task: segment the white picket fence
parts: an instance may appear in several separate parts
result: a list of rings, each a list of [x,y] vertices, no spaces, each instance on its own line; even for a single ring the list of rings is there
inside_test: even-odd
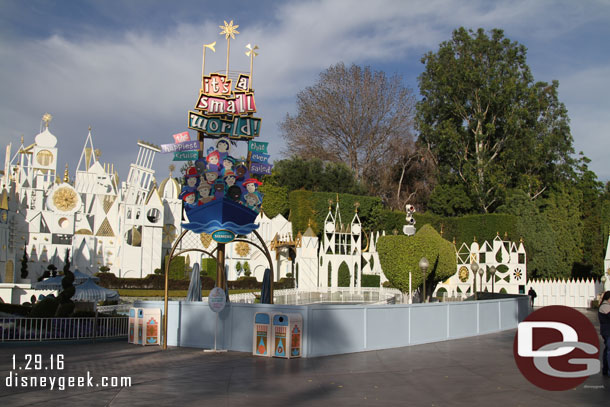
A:
[[[526,294],[530,287],[533,287],[536,292],[535,306],[561,305],[578,308],[590,308],[591,304],[604,290],[602,282],[591,279],[583,280],[578,279],[576,280],[568,279],[570,280],[532,280],[527,283]]]

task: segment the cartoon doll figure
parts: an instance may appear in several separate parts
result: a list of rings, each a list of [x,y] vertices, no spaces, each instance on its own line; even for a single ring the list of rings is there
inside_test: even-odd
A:
[[[234,201],[239,203],[242,195],[241,188],[235,185],[233,185],[227,189],[225,196]]]
[[[218,151],[213,151],[206,156],[207,165],[207,169],[215,171],[219,171],[220,169],[220,155]]]
[[[227,156],[223,158],[222,165],[222,170],[221,175],[223,176],[228,172],[233,172],[233,167],[235,163],[235,159],[228,155]]]
[[[258,213],[260,212],[260,207],[262,203],[259,197],[254,193],[246,193],[243,198],[245,206],[254,211]]]
[[[208,184],[213,186],[216,181],[218,178],[218,173],[215,171],[209,169],[204,172],[204,176],[205,180]]]
[[[188,192],[183,195],[184,206],[187,211],[194,208],[198,206],[199,204],[194,201],[196,201],[196,197],[195,192]]]
[[[234,167],[234,172],[236,175],[236,185],[238,185],[242,190],[242,194],[245,194],[247,192],[245,186],[243,186],[243,182],[248,179],[250,178],[250,174],[247,168],[243,163],[240,163],[235,166]]]
[[[202,182],[199,186],[197,190],[200,196],[199,201],[200,204],[205,204],[215,199],[214,195],[211,194],[212,188],[212,186],[206,182]]]
[[[186,182],[184,188],[183,186],[184,189],[195,190],[197,186],[198,182],[198,178],[197,169],[194,167],[189,167],[185,175]]]
[[[201,158],[195,161],[195,166],[199,175],[203,175],[207,167],[207,163],[206,159]]]
[[[257,195],[260,201],[262,202],[263,195],[258,191],[258,186],[262,185],[262,182],[254,178],[249,178],[243,182],[243,187],[246,189],[245,194],[253,194]]]
[[[217,141],[216,145],[216,149],[218,152],[221,160],[222,160],[229,154],[231,146],[229,140],[225,138],[222,138]]]
[[[225,190],[235,185],[236,179],[235,174],[231,171],[227,171],[229,172],[226,172],[224,177],[223,178],[224,181],[226,186],[225,185]]]
[[[215,194],[214,192],[215,199],[221,199],[224,197],[225,185],[224,181],[218,178],[214,184],[214,188]]]

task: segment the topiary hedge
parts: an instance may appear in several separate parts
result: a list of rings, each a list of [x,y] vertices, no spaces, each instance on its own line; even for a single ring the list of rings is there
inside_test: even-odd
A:
[[[379,238],[377,246],[380,262],[385,275],[394,287],[398,288],[403,292],[407,292],[409,288],[409,270],[412,274],[412,290],[423,284],[423,276],[418,264],[422,257],[426,257],[430,265],[427,272],[426,289],[428,293],[432,292],[436,284],[455,274],[457,265],[454,247],[452,243],[442,238],[438,232],[430,225],[423,225],[414,236],[399,235],[395,236],[383,236]]]
[[[263,212],[271,219],[279,214],[281,214],[287,218],[289,210],[288,197],[288,188],[277,186],[265,182],[259,187],[259,191],[264,195],[263,202]]]
[[[339,194],[327,192],[314,192],[302,190],[296,190],[289,193],[290,217],[293,228],[293,233],[296,235],[299,231],[303,232],[307,229],[309,220],[312,220],[312,229],[317,234],[321,233],[325,219],[328,213],[329,203],[329,199],[333,202],[331,206],[333,215],[336,207],[337,195],[339,198],[339,203],[341,219],[344,224],[349,224],[354,216],[355,210],[354,203],[359,202],[358,214],[364,227],[369,230],[377,230],[374,226],[378,225],[380,214],[383,211],[381,199],[377,197],[347,194]]]
[[[201,261],[201,270],[200,275],[205,276],[212,278],[215,282],[216,281],[217,275],[217,263],[216,259],[212,258],[202,258]]]
[[[518,224],[516,216],[508,214],[493,214],[467,215],[459,217],[443,217],[428,213],[415,213],[416,226],[419,230],[419,225],[429,224],[440,233],[442,228],[444,238],[451,241],[455,238],[457,248],[463,243],[471,244],[475,236],[479,242],[486,241],[491,241],[499,233],[503,237],[506,232],[510,240],[517,241],[525,233],[519,230]]]
[[[361,286],[364,287],[380,287],[380,276],[378,275],[366,274],[362,274],[362,279]]]

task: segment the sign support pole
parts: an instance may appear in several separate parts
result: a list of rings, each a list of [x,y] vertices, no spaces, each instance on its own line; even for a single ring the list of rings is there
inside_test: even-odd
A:
[[[225,243],[217,243],[217,275],[216,286],[224,289],[225,267]]]

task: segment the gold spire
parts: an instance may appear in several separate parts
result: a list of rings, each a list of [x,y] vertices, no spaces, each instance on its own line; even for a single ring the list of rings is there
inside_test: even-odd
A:
[[[21,135],[21,145],[25,144],[24,143],[24,137],[25,136]]]
[[[477,242],[477,240],[476,236],[474,236],[473,241],[476,242]]]
[[[65,168],[63,182],[67,183],[69,182],[69,178],[68,163],[66,163]]]
[[[355,209],[355,213],[358,213],[358,211],[360,204],[359,202],[355,202],[354,205]]]
[[[172,178],[172,174],[175,169],[175,165],[174,164],[170,164],[169,167],[169,177]]]
[[[49,124],[49,123],[52,119],[52,115],[48,113],[45,113],[42,118],[45,124],[45,128],[48,128]]]

